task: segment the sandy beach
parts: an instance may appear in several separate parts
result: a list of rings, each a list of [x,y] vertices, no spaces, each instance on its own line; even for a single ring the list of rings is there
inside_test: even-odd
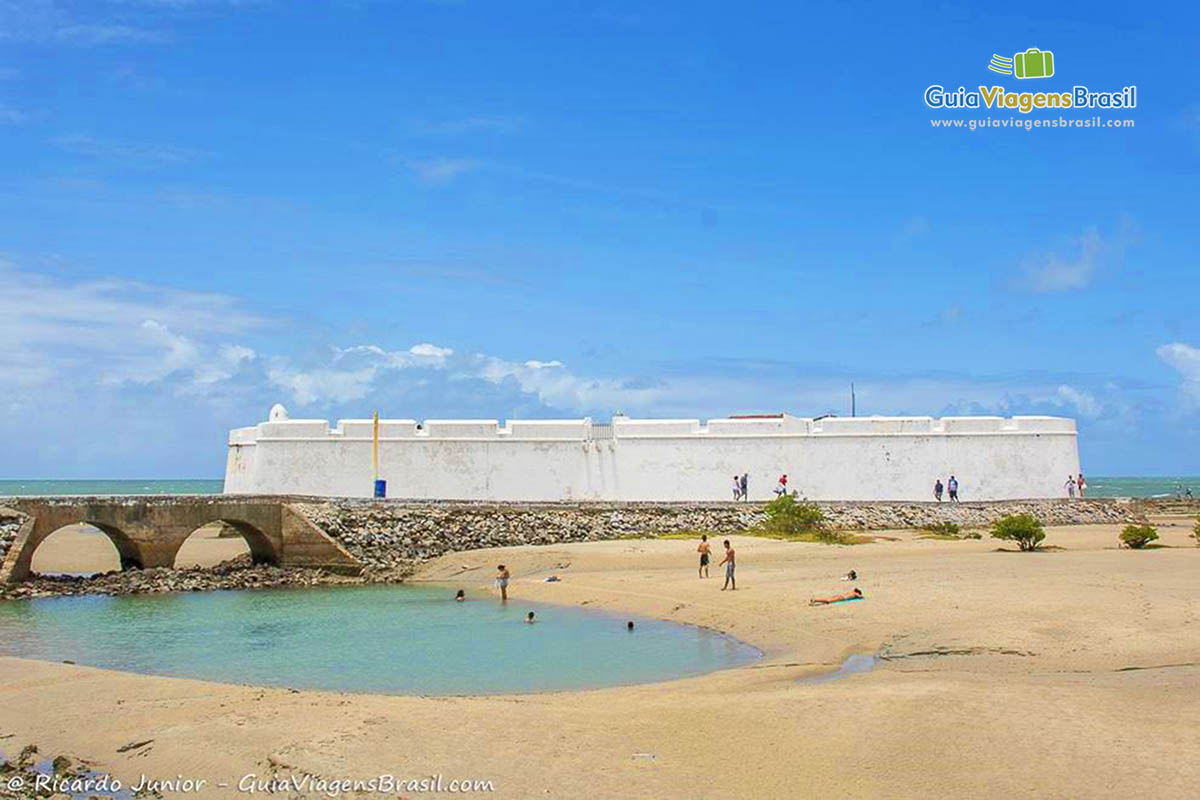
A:
[[[1118,550],[1116,526],[1049,528],[1046,553],[1001,552],[997,540],[919,540],[912,531],[882,532],[888,538],[851,548],[731,536],[738,553],[738,591],[721,593],[717,568],[709,580],[696,579],[694,540],[630,540],[454,553],[430,562],[418,577],[489,594],[496,562],[513,570],[512,597],[635,613],[723,630],[761,649],[765,656],[753,665],[674,682],[581,692],[471,697],[374,696],[247,687],[121,673],[11,658],[0,658],[0,747],[10,756],[31,742],[44,754],[82,757],[125,781],[182,776],[208,781],[198,797],[238,797],[243,776],[302,775],[366,780],[381,774],[493,781],[496,797],[698,798],[869,797],[1194,797],[1200,770],[1200,599],[1194,588],[1200,553],[1189,537],[1191,519],[1158,519],[1162,547],[1145,551]],[[839,576],[857,569],[865,600],[831,607],[809,607],[809,597],[847,589]],[[805,680],[832,671],[852,652],[882,655],[872,671],[826,682]]]

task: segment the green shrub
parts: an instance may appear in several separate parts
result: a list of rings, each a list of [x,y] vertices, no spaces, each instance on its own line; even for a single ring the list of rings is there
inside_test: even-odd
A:
[[[803,533],[814,533],[824,529],[826,521],[823,512],[813,504],[797,503],[791,495],[782,495],[765,506],[767,517],[763,527],[770,533],[793,535]]]
[[[937,536],[960,538],[961,530],[958,524],[948,521],[926,524],[921,530]]]
[[[1158,534],[1155,528],[1150,525],[1131,525],[1126,526],[1120,534],[1120,541],[1132,549],[1142,549],[1149,543],[1158,539]]]
[[[990,527],[991,536],[1000,540],[1016,541],[1022,551],[1034,551],[1045,538],[1045,533],[1041,522],[1032,515],[1027,513],[1004,516],[994,521]]]

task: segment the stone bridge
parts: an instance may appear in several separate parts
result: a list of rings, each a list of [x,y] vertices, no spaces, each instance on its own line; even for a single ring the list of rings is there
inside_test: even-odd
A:
[[[0,584],[28,579],[34,552],[47,537],[65,526],[83,523],[93,526],[107,535],[119,553],[122,569],[161,567],[172,567],[179,549],[191,534],[208,523],[223,522],[244,537],[254,562],[297,567],[314,567],[355,574],[361,570],[361,563],[290,504],[291,498],[243,496],[175,496],[155,497],[53,497],[5,499],[4,505],[27,515],[0,568]]]

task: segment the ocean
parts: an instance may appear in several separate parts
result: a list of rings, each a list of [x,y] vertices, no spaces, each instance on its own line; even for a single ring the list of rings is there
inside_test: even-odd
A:
[[[68,496],[119,495],[221,494],[224,482],[219,479],[176,479],[170,480],[140,479],[136,480],[0,480],[0,496],[41,495]],[[1112,477],[1108,476],[1088,476],[1087,495],[1093,497],[1171,497],[1190,488],[1193,496],[1200,497],[1200,476],[1165,476],[1159,477],[1137,476]]]

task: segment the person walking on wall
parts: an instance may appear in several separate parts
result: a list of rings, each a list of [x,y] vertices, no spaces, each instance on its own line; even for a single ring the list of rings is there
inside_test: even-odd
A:
[[[935,482],[933,489],[934,496],[937,502],[942,502],[943,493],[944,487],[939,477]]]
[[[1076,489],[1076,482],[1073,476],[1068,476],[1068,479],[1065,485],[1069,499],[1075,499]]]
[[[732,487],[733,491],[733,498],[735,502],[741,499],[741,485],[739,477],[735,475],[733,478],[733,483]]]
[[[736,590],[735,569],[735,552],[728,539],[723,542],[725,550],[725,556],[722,562],[718,566],[725,565],[725,582],[722,588],[722,592],[727,589]]]
[[[697,548],[699,555],[699,577],[703,579],[709,577],[709,564],[711,556],[711,544],[708,542],[706,534],[702,534],[701,541]]]
[[[786,472],[780,476],[775,492],[777,496],[781,497],[787,494],[787,484],[788,480]]]
[[[951,475],[947,483],[947,488],[950,502],[959,502],[958,493],[958,482],[955,476]]]
[[[743,473],[740,479],[740,483],[741,497],[743,501],[748,501],[748,473]]]
[[[1079,473],[1076,481],[1079,499],[1083,499],[1085,497],[1086,481],[1083,474]]]

